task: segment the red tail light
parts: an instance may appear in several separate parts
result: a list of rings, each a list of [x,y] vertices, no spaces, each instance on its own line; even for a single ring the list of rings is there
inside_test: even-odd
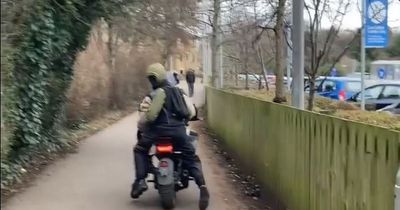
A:
[[[170,144],[163,144],[161,145],[157,145],[156,148],[156,152],[159,154],[169,154],[173,153],[173,146]]]
[[[341,90],[339,93],[339,100],[341,101],[345,101],[346,99],[346,94],[344,90]]]

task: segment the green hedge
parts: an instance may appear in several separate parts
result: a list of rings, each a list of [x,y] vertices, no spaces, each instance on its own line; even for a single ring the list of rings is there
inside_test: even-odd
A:
[[[394,206],[394,189],[395,177],[400,161],[400,132],[370,125],[358,123],[305,111],[298,110],[293,108],[210,88],[207,88],[207,118],[210,126],[240,158],[243,163],[250,166],[264,186],[271,190],[293,210],[392,210]]]

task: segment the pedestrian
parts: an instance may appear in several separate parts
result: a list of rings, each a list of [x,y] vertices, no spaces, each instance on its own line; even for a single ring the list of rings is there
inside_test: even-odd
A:
[[[179,79],[178,73],[174,72],[173,75],[177,85],[178,83],[179,85],[180,80]]]
[[[172,70],[168,71],[166,71],[167,80],[170,85],[173,86],[177,86],[175,85],[179,84],[179,81],[176,76],[178,74],[176,73]]]
[[[186,82],[188,83],[189,97],[193,97],[194,91],[195,75],[195,73],[193,69],[189,69],[186,74]]]

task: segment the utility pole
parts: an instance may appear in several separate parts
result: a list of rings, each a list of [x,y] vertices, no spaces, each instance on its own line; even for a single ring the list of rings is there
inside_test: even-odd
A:
[[[293,34],[292,38],[293,48],[293,59],[292,57],[293,65],[293,78],[292,105],[300,109],[304,110],[304,28],[305,30],[304,23],[304,0],[292,0],[292,13],[293,17]]]
[[[364,110],[365,110],[365,95],[364,91],[365,87],[365,80],[364,82],[365,74],[365,62],[366,58],[365,45],[365,7],[365,0],[362,0],[361,13],[361,25],[362,23],[361,30],[361,54],[360,52],[361,56],[361,109]]]

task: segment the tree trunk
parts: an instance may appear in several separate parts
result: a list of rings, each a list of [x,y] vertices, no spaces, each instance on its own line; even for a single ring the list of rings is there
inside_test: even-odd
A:
[[[162,54],[161,59],[163,60],[160,62],[164,64],[166,69],[171,70],[178,70],[176,69],[171,69],[174,67],[171,64],[173,58],[170,57],[173,56],[172,47],[176,46],[176,39],[173,39],[173,41],[169,40],[166,41],[164,47],[165,45],[164,52]]]
[[[238,87],[238,68],[236,64],[235,65],[235,86]]]
[[[269,91],[269,89],[267,77],[265,70],[265,66],[263,58],[262,52],[260,47],[258,47],[258,53],[257,53],[260,59],[261,67],[261,73],[265,81],[265,86],[267,91]]]
[[[275,58],[276,66],[276,85],[274,102],[279,103],[286,102],[286,100],[284,88],[284,68],[283,53],[284,23],[284,14],[285,4],[286,0],[279,0],[279,4],[277,10],[277,20],[276,25],[274,29],[275,35],[275,42],[276,54]]]
[[[261,73],[262,75],[263,80],[264,78],[265,83],[265,87],[267,91],[269,91],[269,87],[266,74],[265,73],[263,69]]]
[[[245,72],[245,89],[248,90],[249,88],[248,75],[247,69]]]
[[[108,57],[107,62],[109,69],[110,73],[109,82],[110,87],[109,92],[109,103],[108,107],[111,109],[117,109],[118,107],[118,101],[116,77],[117,76],[115,67],[116,53],[116,37],[113,31],[113,25],[110,20],[108,23],[107,21],[108,27],[108,39],[107,43]]]
[[[212,76],[211,77],[213,87],[217,87],[218,79],[219,78],[217,70],[217,64],[218,56],[217,58],[219,48],[218,37],[219,29],[218,29],[220,14],[220,0],[214,0],[214,5],[213,3],[214,10],[212,28],[211,48],[212,52],[211,59]]]
[[[312,111],[313,109],[315,93],[315,77],[311,77],[313,78],[310,78],[309,85],[310,83],[310,88],[309,88],[310,90],[308,100],[307,110],[308,110]]]

